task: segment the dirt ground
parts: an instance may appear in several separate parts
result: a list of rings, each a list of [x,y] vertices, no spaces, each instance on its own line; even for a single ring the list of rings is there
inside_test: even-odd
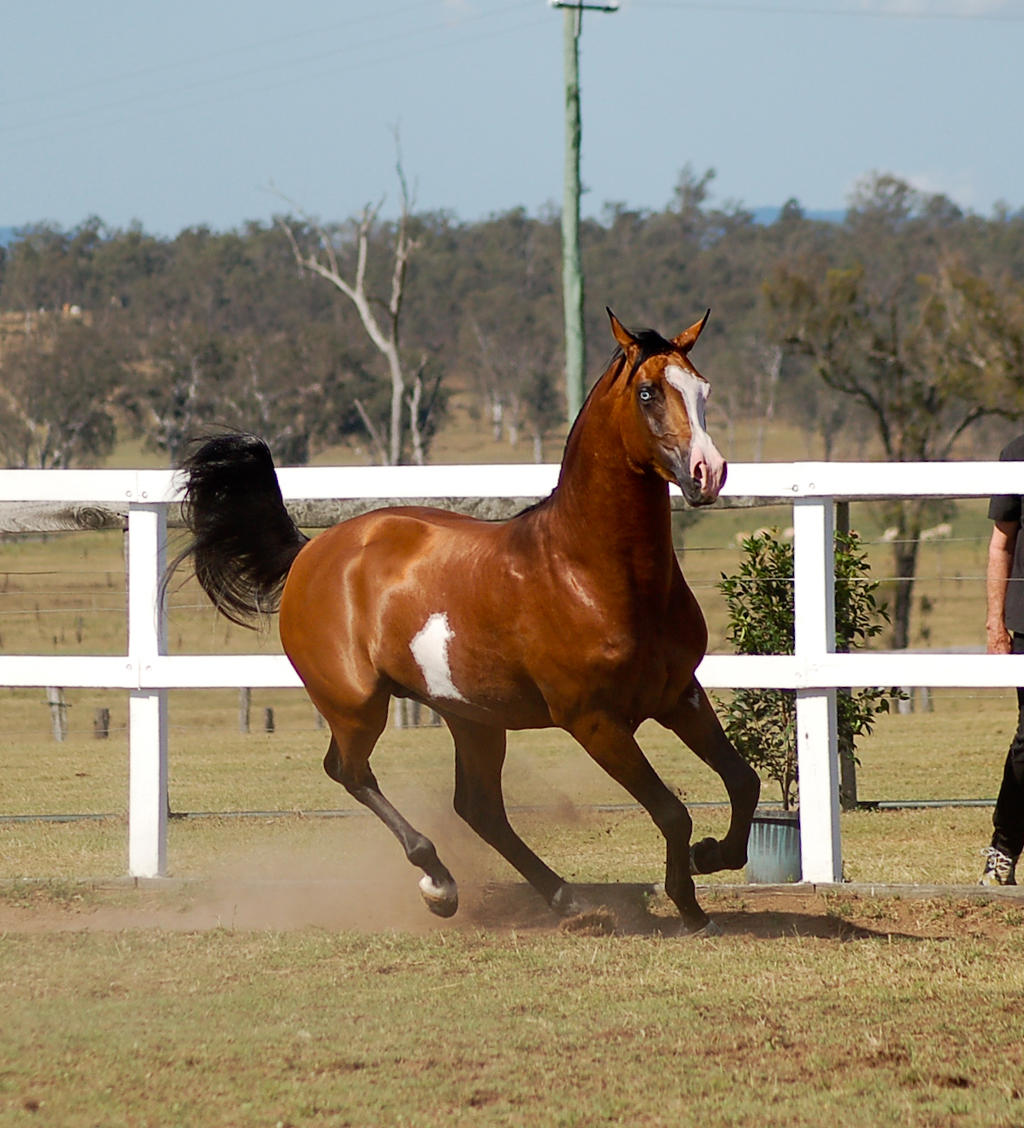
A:
[[[287,930],[307,927],[425,933],[439,928],[528,932],[558,931],[588,935],[679,934],[674,908],[659,890],[637,885],[577,886],[585,910],[565,920],[555,917],[528,886],[492,884],[463,888],[461,909],[449,922],[430,916],[413,889],[383,890],[374,882],[352,882],[224,879],[206,882],[101,883],[59,886],[21,882],[0,886],[0,934],[71,931],[110,932],[151,929],[193,932],[221,928],[244,930]],[[709,886],[698,889],[701,903],[725,936],[764,937],[800,936],[845,941],[879,936],[921,938],[1004,937],[1024,929],[1024,887],[985,891],[975,887],[833,886]]]

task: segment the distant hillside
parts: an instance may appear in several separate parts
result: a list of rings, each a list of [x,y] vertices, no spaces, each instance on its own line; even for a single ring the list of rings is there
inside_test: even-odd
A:
[[[780,206],[773,205],[757,207],[750,209],[756,223],[766,225],[774,223],[782,210]],[[845,218],[845,210],[809,210],[804,213],[806,219],[837,223],[842,223]],[[0,226],[0,246],[8,246],[14,240],[17,228],[10,226]]]
[[[803,213],[806,219],[835,223],[842,223],[845,219],[847,213],[843,210],[808,210]],[[778,218],[782,209],[778,206],[763,206],[751,209],[755,223],[767,225],[774,223]]]

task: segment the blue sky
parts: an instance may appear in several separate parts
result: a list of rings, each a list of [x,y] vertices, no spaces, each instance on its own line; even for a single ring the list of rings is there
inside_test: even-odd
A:
[[[70,227],[94,213],[115,227],[137,222],[164,236],[200,223],[222,230],[287,208],[276,191],[322,219],[341,219],[384,197],[386,213],[396,205],[395,131],[417,206],[475,219],[520,205],[532,212],[560,204],[563,172],[563,16],[541,0],[189,0],[40,1],[5,5],[0,80],[0,227],[46,220]],[[717,170],[713,199],[757,207],[795,197],[808,209],[841,209],[858,179],[873,171],[892,172],[986,215],[997,201],[1024,207],[1024,156],[1020,124],[1024,0],[623,0],[617,13],[585,13],[582,40],[584,211],[597,215],[609,201],[647,209],[666,206],[683,165]]]

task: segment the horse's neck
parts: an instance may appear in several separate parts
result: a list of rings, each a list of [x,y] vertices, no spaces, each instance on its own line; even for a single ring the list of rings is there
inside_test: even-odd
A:
[[[671,536],[671,519],[667,483],[655,474],[630,466],[616,429],[608,426],[601,402],[590,399],[567,444],[557,488],[551,500],[551,516],[555,519],[560,534],[566,538],[566,550],[575,559],[593,558],[628,570],[635,581],[663,582],[674,560]]]

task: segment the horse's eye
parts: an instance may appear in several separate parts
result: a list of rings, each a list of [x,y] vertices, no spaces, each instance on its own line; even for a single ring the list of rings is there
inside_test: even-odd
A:
[[[640,402],[646,404],[652,402],[654,398],[654,394],[653,389],[649,386],[644,386],[639,389],[638,395]]]

